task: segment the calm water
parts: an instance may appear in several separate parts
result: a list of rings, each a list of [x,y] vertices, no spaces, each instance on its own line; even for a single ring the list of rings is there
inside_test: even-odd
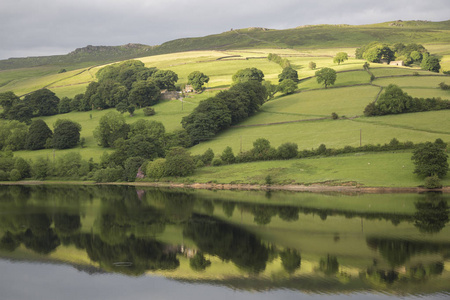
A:
[[[450,299],[450,234],[449,215],[450,195],[436,193],[420,194],[381,194],[357,195],[274,192],[250,192],[138,189],[131,187],[0,186],[0,299],[212,299],[299,299],[379,299],[408,298]]]

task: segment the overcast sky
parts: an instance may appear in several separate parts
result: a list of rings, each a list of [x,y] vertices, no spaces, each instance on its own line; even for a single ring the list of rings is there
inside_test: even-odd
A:
[[[186,37],[196,37],[224,32],[232,28],[263,27],[275,29],[286,29],[303,25],[326,24],[348,24],[352,25],[367,24],[398,20],[419,20],[442,21],[450,19],[450,0],[380,0],[376,1],[356,0],[229,0],[225,1],[203,0],[0,0],[0,58],[65,54],[87,45],[105,45],[112,46],[130,43],[138,43],[150,45],[157,45],[170,40]]]

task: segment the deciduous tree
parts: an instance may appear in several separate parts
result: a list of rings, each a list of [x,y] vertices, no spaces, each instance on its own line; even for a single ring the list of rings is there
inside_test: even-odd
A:
[[[337,76],[337,75],[335,70],[330,68],[323,68],[315,72],[315,74],[317,81],[319,84],[323,84],[326,89],[329,85],[333,85],[335,83]]]
[[[338,63],[338,65],[343,62],[347,60],[348,60],[348,54],[344,52],[338,52],[334,58],[333,57],[333,62],[336,63]]]
[[[447,161],[448,155],[444,151],[443,146],[439,143],[426,142],[415,149],[411,158],[415,164],[415,168],[414,173],[424,177],[436,175],[440,178],[444,177],[448,173],[449,165]]]
[[[199,71],[192,71],[188,76],[188,84],[192,85],[195,91],[202,91],[204,88],[204,84],[209,82],[209,77],[203,73]]]

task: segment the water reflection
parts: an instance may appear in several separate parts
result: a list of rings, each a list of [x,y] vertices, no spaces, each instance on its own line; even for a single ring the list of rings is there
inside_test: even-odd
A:
[[[250,203],[224,193],[149,189],[112,186],[55,187],[45,186],[2,186],[0,190],[0,255],[4,258],[55,261],[63,261],[87,272],[113,272],[136,276],[154,272],[185,281],[197,280],[245,289],[260,290],[280,288],[320,292],[364,291],[370,289],[409,294],[450,291],[450,259],[449,196],[438,193],[402,196],[397,201],[402,204],[401,210],[394,213],[390,208],[374,210],[353,207],[362,201],[372,201],[372,196],[319,196],[315,200],[321,207],[312,206],[312,194],[281,195],[290,199],[288,204],[282,201],[279,194],[272,192],[269,197],[261,192]],[[333,208],[333,202],[340,200],[352,203],[347,207]]]

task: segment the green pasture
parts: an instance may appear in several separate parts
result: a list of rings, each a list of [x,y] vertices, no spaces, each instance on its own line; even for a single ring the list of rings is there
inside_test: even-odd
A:
[[[443,90],[438,87],[434,88],[403,88],[402,90],[412,97],[423,98],[430,98],[434,97],[437,98],[439,97],[444,100],[450,100],[450,91],[448,90]]]
[[[448,110],[442,110],[440,111],[422,112],[405,114],[393,115],[365,118],[355,119],[354,122],[365,122],[385,126],[389,126],[393,128],[401,128],[413,130],[417,132],[416,134],[419,135],[422,133],[437,133],[442,134],[442,139],[450,142],[450,119]]]
[[[257,162],[227,165],[218,167],[206,167],[198,169],[189,179],[194,182],[205,183],[209,182],[222,183],[242,183],[265,184],[265,178],[270,175],[274,183],[286,184],[290,183],[297,184],[307,184],[331,182],[337,184],[349,182],[368,187],[407,187],[423,185],[423,179],[413,174],[414,166],[411,160],[412,152],[383,153],[360,153],[330,157]],[[442,180],[443,185],[450,185],[450,175]]]
[[[390,84],[394,84],[399,86],[401,88],[419,88],[417,87],[426,88],[438,88],[438,84],[442,82],[448,82],[450,85],[450,77],[437,75],[435,76],[415,76],[399,77],[383,78],[375,79],[372,84],[374,84],[386,87]]]
[[[81,84],[76,84],[65,86],[54,86],[48,87],[48,89],[55,93],[57,97],[61,99],[64,97],[73,98],[75,95],[80,94],[84,94],[88,85],[88,83],[79,83]]]
[[[337,73],[336,82],[332,87],[346,86],[358,84],[370,84],[370,76],[368,72],[361,70],[362,71],[341,72]],[[299,84],[299,89],[301,90],[316,89],[323,88],[322,84],[317,83],[317,79],[314,77],[301,81]],[[362,70],[362,65],[361,68]]]
[[[228,146],[232,147],[235,154],[239,153],[242,144],[242,151],[250,150],[253,146],[253,142],[259,138],[265,138],[269,140],[272,146],[277,147],[283,143],[290,142],[298,143],[299,149],[306,149],[317,148],[320,144],[324,144],[329,148],[342,148],[348,145],[355,146],[360,146],[360,132],[362,145],[371,144],[381,144],[388,143],[393,137],[401,141],[409,141],[416,142],[433,141],[439,137],[446,141],[450,141],[449,127],[445,125],[446,121],[441,120],[446,111],[441,112],[429,112],[404,118],[404,124],[381,124],[371,123],[377,120],[388,120],[397,116],[376,117],[368,118],[359,118],[352,120],[328,120],[271,125],[235,128],[229,129],[219,134],[209,141],[203,142],[191,148],[192,154],[201,154],[210,147],[218,155]],[[427,124],[424,129],[414,124]],[[424,120],[419,121],[420,117]]]
[[[427,71],[415,68],[405,67],[389,66],[385,66],[375,67],[373,62],[370,66],[370,72],[374,74],[377,77],[393,76],[404,75],[414,75],[412,74],[417,73],[420,75],[429,75],[436,74],[429,71]]]
[[[367,104],[374,101],[380,89],[373,86],[355,86],[357,87],[326,89],[301,92],[272,100],[263,105],[260,113],[238,125],[262,124],[273,122],[279,122],[288,121],[284,117],[294,116],[298,116],[298,119],[306,119],[312,117],[330,117],[333,112],[337,113],[340,116],[352,116],[361,115]],[[263,116],[271,116],[267,120]]]
[[[70,79],[71,84],[81,82],[83,78],[82,74],[87,72],[83,72],[83,70],[77,70],[69,71],[62,73],[58,73],[59,70],[54,69],[46,75],[42,75],[42,73],[37,71],[35,75],[28,76],[15,79],[0,88],[0,92],[12,91],[20,96],[27,93],[46,87],[50,85],[61,85],[60,82],[66,81],[66,82]],[[13,73],[17,70],[12,70],[8,71],[1,71],[6,73],[11,72]],[[4,80],[1,72],[0,74],[0,80]],[[78,76],[81,76],[81,79],[79,82]],[[42,71],[46,69],[44,66]],[[21,72],[18,69],[17,72]],[[77,74],[82,72],[80,75]]]

